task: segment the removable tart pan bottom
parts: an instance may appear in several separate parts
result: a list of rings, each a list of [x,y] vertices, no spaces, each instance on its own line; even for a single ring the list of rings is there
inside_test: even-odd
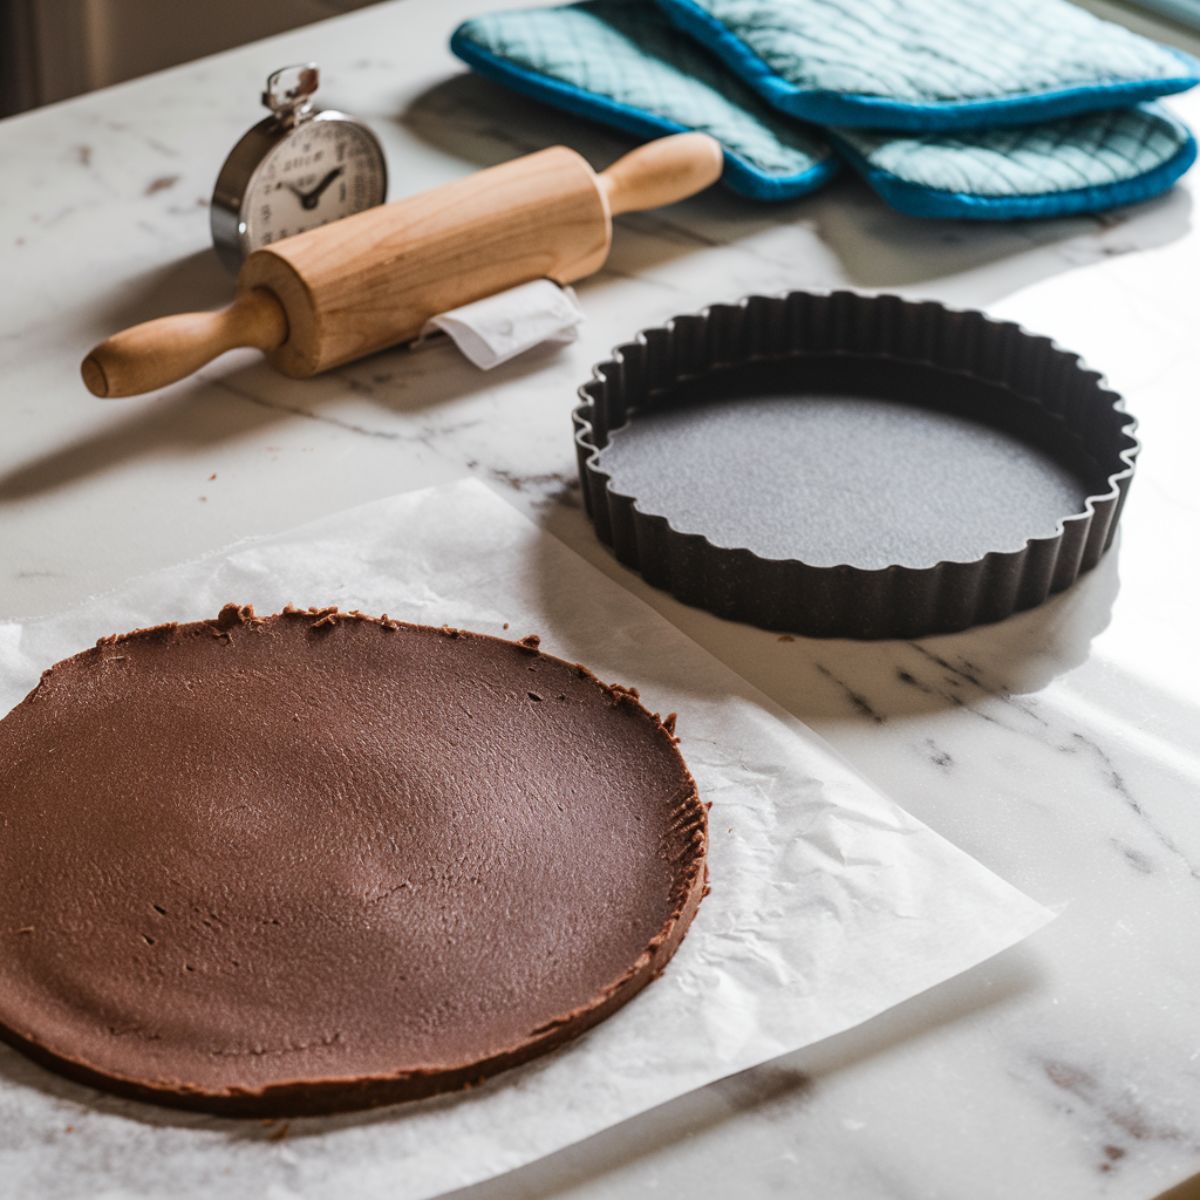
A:
[[[984,315],[890,296],[795,293],[717,306],[644,332],[597,367],[575,412],[576,442],[587,510],[601,539],[651,583],[727,618],[816,636],[911,637],[994,621],[1038,604],[1093,566],[1111,543],[1137,452],[1132,419],[1098,374],[1049,340]]]

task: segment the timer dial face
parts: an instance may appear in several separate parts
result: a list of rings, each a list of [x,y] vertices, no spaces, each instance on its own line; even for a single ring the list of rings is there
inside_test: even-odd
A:
[[[243,254],[379,204],[385,199],[386,179],[380,146],[370,132],[352,120],[330,114],[320,114],[297,127],[270,149],[253,174],[242,202],[240,237]]]

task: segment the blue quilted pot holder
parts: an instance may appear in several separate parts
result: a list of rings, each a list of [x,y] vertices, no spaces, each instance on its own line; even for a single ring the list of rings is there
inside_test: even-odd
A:
[[[591,0],[563,7],[494,13],[465,22],[452,36],[452,49],[477,71],[537,99],[645,138],[690,128],[704,130],[722,142],[727,160],[723,181],[736,192],[759,199],[782,200],[801,196],[823,185],[837,170],[836,153],[851,163],[884,200],[903,212],[926,217],[1007,220],[1093,212],[1150,198],[1168,189],[1194,162],[1197,146],[1188,129],[1163,109],[1151,104],[1049,120],[1018,128],[919,134],[840,127],[820,130],[778,113],[760,100],[703,49],[674,29],[653,4],[640,0]]]
[[[838,170],[837,158],[817,132],[773,111],[706,52],[679,34],[648,0],[630,3],[619,0],[595,0],[565,7],[494,13],[465,22],[452,36],[451,49],[478,72],[534,98],[644,138],[690,129],[707,131],[724,145],[726,163],[723,180],[735,192],[761,199],[786,199],[801,196],[823,185]]]
[[[740,78],[781,111],[821,125],[912,131],[945,131],[1019,125],[1132,104],[1187,89],[1200,81],[1200,62],[1096,17],[1063,0],[656,0],[665,13],[685,31],[720,57]]]
[[[1010,220],[1094,212],[1145,200],[1167,190],[1196,160],[1196,143],[1188,128],[1157,104],[1071,117],[1027,127],[937,135],[906,135],[847,129],[827,131],[843,154],[890,206],[916,216],[994,220]]]

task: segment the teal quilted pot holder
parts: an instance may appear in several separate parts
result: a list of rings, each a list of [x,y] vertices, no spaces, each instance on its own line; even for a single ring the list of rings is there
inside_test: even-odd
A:
[[[769,107],[699,45],[677,32],[653,4],[639,0],[589,0],[574,5],[490,14],[465,22],[452,37],[454,52],[482,74],[547,103],[645,138],[695,128],[716,136],[726,151],[725,183],[736,192],[759,199],[782,200],[803,196],[823,185],[836,171],[839,157],[850,162],[885,201],[903,212],[926,217],[1011,220],[1093,212],[1145,200],[1168,189],[1195,161],[1196,143],[1186,127],[1160,106],[1149,104],[1040,121],[1026,126],[939,133],[914,133],[843,127],[816,129]]]
[[[828,131],[839,148],[884,200],[896,209],[917,216],[990,220],[1010,220],[1094,212],[1147,199],[1168,189],[1196,160],[1196,143],[1187,127],[1158,105],[1072,117],[1028,127],[938,135],[902,135],[861,130]]]
[[[663,11],[687,33],[718,55],[734,73],[779,110],[820,125],[882,128],[901,131],[944,131],[1020,125],[1132,104],[1189,88],[1200,81],[1200,62],[1098,18],[1064,0],[656,0]]]
[[[775,112],[706,52],[679,33],[650,2],[593,1],[564,7],[493,13],[463,23],[451,38],[452,50],[478,72],[534,98],[644,138],[690,129],[708,132],[723,144],[726,162],[723,180],[732,190],[760,199],[787,199],[803,195],[823,185],[837,169],[837,158],[818,132]]]

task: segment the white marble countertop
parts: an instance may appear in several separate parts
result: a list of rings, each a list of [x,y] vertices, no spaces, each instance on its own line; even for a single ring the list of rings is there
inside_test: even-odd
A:
[[[1,123],[0,344],[6,434],[0,441],[0,617],[30,616],[64,607],[146,570],[386,494],[471,474],[484,479],[827,737],[852,763],[910,811],[1062,916],[1027,944],[847,1035],[727,1081],[466,1194],[473,1200],[536,1196],[615,1197],[652,1191],[705,1197],[787,1195],[1053,1200],[1096,1196],[1145,1200],[1200,1166],[1200,741],[1196,455],[1200,425],[1196,284],[1200,263],[1189,182],[1155,203],[1102,217],[1005,227],[920,222],[894,215],[853,179],[793,206],[756,206],[716,192],[666,211],[620,218],[611,264],[579,290],[590,320],[575,346],[541,349],[485,376],[446,348],[389,353],[300,385],[276,376],[251,354],[229,357],[163,395],[101,404],[78,383],[78,359],[98,338],[137,319],[225,301],[231,284],[208,248],[206,201],[223,154],[251,120],[266,71],[311,56],[325,68],[324,102],[365,115],[384,138],[396,197],[541,145],[567,140],[602,165],[625,143],[463,75],[444,47],[451,28],[485,0],[402,0]],[[1127,395],[1145,445],[1118,546],[1089,578],[1045,606],[994,627],[912,643],[782,642],[682,607],[622,570],[596,541],[578,505],[569,418],[575,388],[612,345],[641,327],[712,301],[806,285],[892,290],[991,309],[1079,349]],[[1174,106],[1200,125],[1200,94]],[[106,1183],[120,1196],[120,1165]]]

